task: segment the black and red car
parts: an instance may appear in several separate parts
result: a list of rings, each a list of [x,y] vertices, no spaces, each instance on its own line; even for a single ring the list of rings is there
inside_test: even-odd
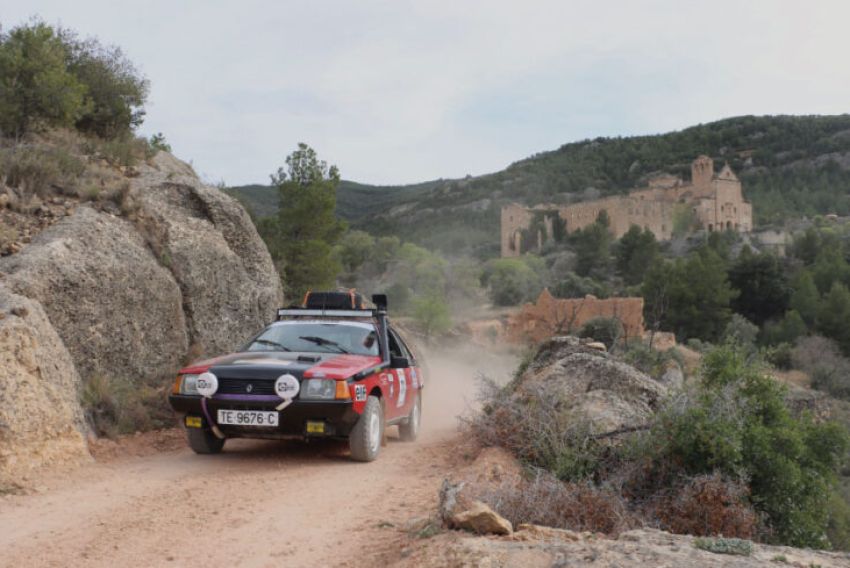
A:
[[[255,336],[238,352],[193,364],[179,371],[169,398],[172,408],[183,417],[190,446],[196,453],[220,453],[227,438],[339,438],[348,440],[352,458],[359,461],[372,461],[378,456],[386,426],[398,425],[401,439],[411,441],[417,438],[421,419],[423,377],[412,352],[388,320],[385,295],[372,296],[376,308],[364,308],[359,294],[327,292],[309,294],[302,307],[279,309],[278,319]]]

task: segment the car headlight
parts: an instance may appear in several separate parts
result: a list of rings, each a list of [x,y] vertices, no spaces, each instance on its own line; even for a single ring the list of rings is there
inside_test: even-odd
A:
[[[182,376],[182,380],[180,386],[180,394],[189,395],[198,395],[197,384],[198,374],[187,374]]]
[[[319,379],[314,378],[303,380],[300,399],[334,399],[336,395],[336,381],[331,379]]]

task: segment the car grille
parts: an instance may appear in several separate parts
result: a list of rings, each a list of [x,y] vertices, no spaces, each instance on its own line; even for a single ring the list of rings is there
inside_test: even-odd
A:
[[[218,394],[232,394],[255,395],[275,395],[274,385],[274,381],[258,379],[241,379],[219,378],[219,387],[217,391]]]

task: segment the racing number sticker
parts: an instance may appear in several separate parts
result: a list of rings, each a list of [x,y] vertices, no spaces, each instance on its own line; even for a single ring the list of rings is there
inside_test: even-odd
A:
[[[406,397],[407,383],[404,369],[398,369],[399,389],[397,407],[400,407],[404,405]]]
[[[365,385],[355,385],[355,401],[359,402],[367,399],[366,393],[366,389]]]

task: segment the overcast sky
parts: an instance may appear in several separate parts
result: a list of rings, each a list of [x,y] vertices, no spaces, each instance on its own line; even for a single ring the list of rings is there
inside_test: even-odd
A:
[[[162,131],[178,156],[191,162],[206,179],[230,184],[265,183],[300,140],[309,143],[347,179],[371,183],[404,183],[496,171],[521,158],[587,137],[656,133],[741,114],[833,114],[850,112],[850,32],[850,1],[602,1],[461,0],[443,1],[221,1],[203,0],[85,1],[0,0],[0,21],[5,29],[36,15],[123,48],[152,83],[144,134]]]

